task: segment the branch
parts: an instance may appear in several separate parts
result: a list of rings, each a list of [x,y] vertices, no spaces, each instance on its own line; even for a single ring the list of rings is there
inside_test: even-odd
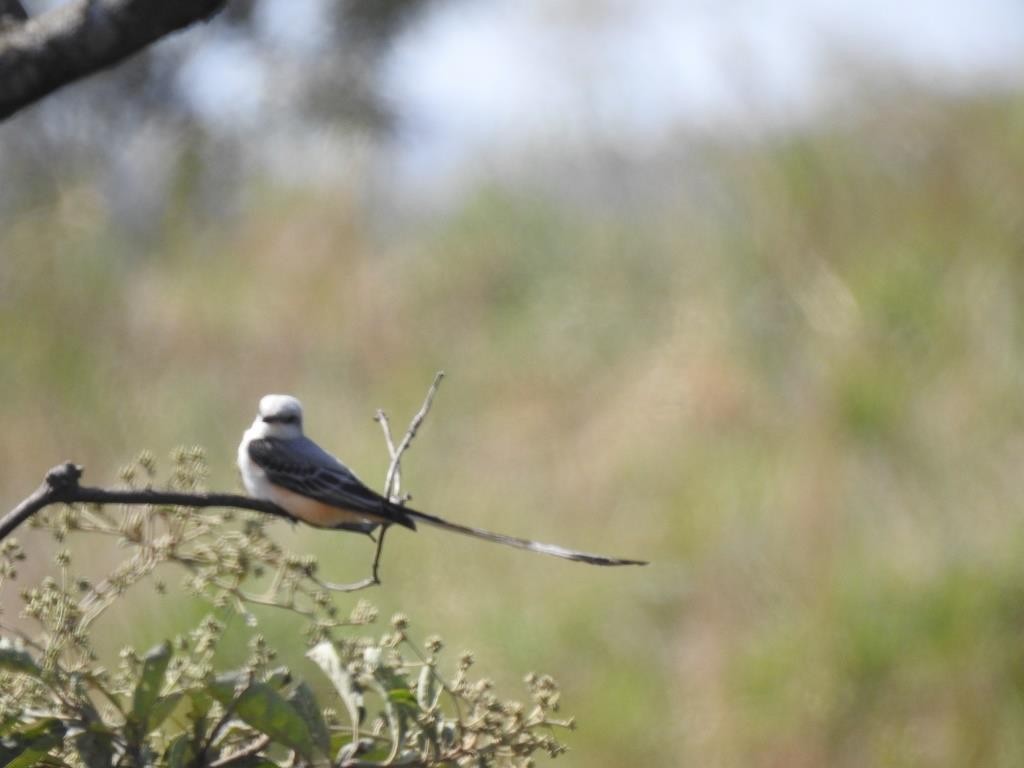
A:
[[[250,744],[227,756],[210,763],[210,768],[224,768],[231,765],[240,764],[247,760],[248,758],[258,754],[262,751],[270,744],[271,738],[264,733]]]
[[[134,505],[173,505],[197,508],[216,507],[227,507],[253,510],[268,513],[296,522],[295,518],[273,503],[237,494],[179,492],[148,489],[140,490],[111,490],[78,485],[83,471],[80,466],[68,462],[48,470],[44,481],[37,490],[0,520],[0,541],[6,538],[11,532],[32,515],[49,505],[61,503],[67,504],[82,503]]]
[[[398,503],[402,503],[400,496],[401,490],[400,467],[401,457],[411,444],[428,413],[441,382],[445,375],[443,371],[437,371],[420,409],[413,418],[400,444],[396,447],[393,441],[387,416],[382,409],[378,409],[375,419],[381,424],[389,452],[390,462],[385,479],[384,494],[386,498],[393,499]]]
[[[430,409],[441,382],[445,375],[443,371],[437,371],[420,409],[413,418],[401,443],[396,447],[393,438],[388,417],[382,408],[377,410],[375,419],[381,426],[388,450],[390,461],[386,474],[383,495],[389,500],[401,505],[410,497],[401,497],[401,472],[400,465],[401,457],[411,444]],[[387,524],[382,524],[378,538],[373,562],[371,575],[366,581],[372,584],[379,584],[379,566]]]
[[[0,0],[0,30],[7,25],[11,25],[22,22],[28,19],[27,13],[19,0]]]
[[[74,0],[27,21],[16,22],[18,4],[8,0],[1,0],[8,24],[0,28],[0,119],[6,118],[63,86],[124,60],[159,39],[196,22],[208,19],[223,7],[227,0]]]

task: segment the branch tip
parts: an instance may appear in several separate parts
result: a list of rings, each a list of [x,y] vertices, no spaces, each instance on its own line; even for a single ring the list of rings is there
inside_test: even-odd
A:
[[[54,491],[70,489],[78,486],[79,481],[84,471],[82,465],[77,465],[69,461],[52,468],[46,473],[45,480],[48,487]]]

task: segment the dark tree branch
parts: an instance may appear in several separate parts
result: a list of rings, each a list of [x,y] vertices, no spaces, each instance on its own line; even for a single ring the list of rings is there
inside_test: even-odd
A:
[[[0,31],[7,25],[23,22],[28,19],[27,13],[19,0],[0,0]]]
[[[9,23],[18,12],[9,10],[20,4],[13,0],[0,0],[0,12],[5,12],[9,24],[0,27],[0,119],[5,118],[61,87],[125,59],[161,38],[196,22],[208,19],[223,7],[227,0],[73,0],[44,14],[20,23]]]
[[[78,483],[83,471],[80,466],[69,462],[50,469],[42,485],[31,495],[0,520],[0,540],[5,539],[11,532],[32,515],[49,505],[61,503],[69,504],[82,503],[134,505],[175,505],[195,508],[218,507],[230,507],[264,512],[297,522],[291,515],[270,502],[236,494],[175,492],[149,489],[139,490],[112,490],[83,486]]]

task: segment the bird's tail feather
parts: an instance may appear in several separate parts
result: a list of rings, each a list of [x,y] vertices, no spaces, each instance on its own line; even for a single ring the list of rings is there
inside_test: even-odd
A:
[[[603,566],[638,565],[646,565],[648,561],[609,557],[574,550],[555,545],[532,541],[450,522],[438,517],[424,513],[405,507],[399,507],[403,512],[417,521],[421,521],[430,525],[460,534],[498,543],[525,550],[570,560]]]

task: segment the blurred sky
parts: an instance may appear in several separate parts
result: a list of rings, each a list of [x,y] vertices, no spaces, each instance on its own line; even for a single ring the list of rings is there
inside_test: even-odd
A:
[[[209,131],[244,138],[252,162],[280,181],[338,186],[359,178],[362,189],[383,181],[387,198],[404,191],[406,198],[442,201],[475,179],[515,170],[524,160],[573,150],[610,149],[643,159],[658,157],[686,131],[745,136],[792,127],[891,85],[895,93],[909,82],[938,91],[1019,87],[1024,80],[1024,4],[1018,0],[905,0],[901,2],[808,0],[438,0],[396,40],[383,65],[379,87],[399,118],[397,132],[381,153],[362,152],[371,142],[340,127],[311,121],[301,85],[322,68],[344,66],[326,55],[335,36],[333,0],[255,0],[254,36],[228,24],[203,24],[156,46],[157,60],[164,51],[180,95]],[[61,0],[34,0],[29,6],[36,12]],[[149,185],[154,175],[148,167],[137,175]]]
[[[1024,74],[1024,4],[1016,0],[923,0],[838,2],[833,0],[499,0],[476,2],[458,1],[440,4],[430,18],[401,41],[391,61],[390,88],[416,133],[411,157],[430,176],[443,164],[456,164],[475,154],[548,137],[617,142],[642,146],[663,138],[680,125],[719,128],[774,125],[799,120],[845,87],[853,67],[881,68],[937,86],[958,88],[1020,81]]]
[[[751,130],[790,125],[842,97],[856,75],[883,73],[883,78],[906,78],[936,88],[1013,87],[1024,79],[1024,4],[1016,0],[923,0],[838,2],[831,0],[528,0],[444,0],[396,43],[383,75],[386,91],[404,121],[397,148],[400,174],[410,181],[434,181],[495,153],[540,142],[601,142],[637,148],[653,144],[680,128]],[[266,102],[267,62],[250,42],[223,40],[221,45],[199,47],[180,78],[195,109],[212,121],[255,121]],[[299,56],[315,56],[326,43],[327,0],[263,0],[257,11],[263,41]]]

